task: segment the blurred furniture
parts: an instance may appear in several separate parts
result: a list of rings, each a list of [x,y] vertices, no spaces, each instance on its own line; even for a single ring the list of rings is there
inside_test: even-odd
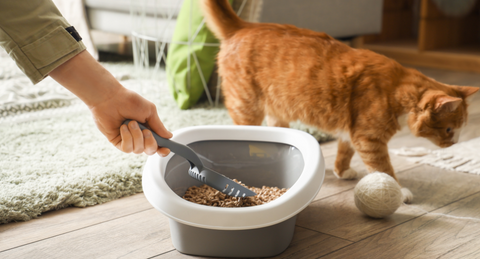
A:
[[[352,38],[368,34],[380,33],[382,24],[382,10],[383,0],[281,0],[264,0],[259,22],[264,22],[286,24],[291,24],[303,28],[324,32],[335,38]]]
[[[130,15],[130,4],[131,0],[84,0],[90,27],[91,29],[96,30],[112,33],[129,36],[132,29]]]
[[[177,16],[184,0],[132,0],[129,7],[130,13],[130,35],[132,38],[134,61],[137,72],[141,71],[150,66],[149,42],[154,43],[155,61],[155,70],[159,69],[160,63],[165,57],[165,51],[168,43],[170,43],[175,30]]]
[[[323,31],[337,38],[349,38],[369,34],[380,33],[382,24],[382,0],[267,0],[263,0],[259,21],[262,22],[271,22],[289,24],[318,31]],[[130,36],[134,26],[131,16],[130,6],[137,6],[144,1],[126,0],[84,0],[87,12],[88,21],[91,29],[95,30],[123,35]],[[159,12],[165,16],[171,8],[181,4],[182,0],[156,0],[151,2],[145,10],[152,17],[154,12]],[[172,36],[176,14],[177,13],[173,13],[172,20],[169,24],[164,37]],[[250,15],[250,11],[243,13]]]
[[[388,56],[404,64],[454,70],[467,71],[480,73],[480,13],[478,0],[474,7],[469,12],[465,12],[458,16],[453,16],[450,12],[440,10],[437,2],[432,0],[384,0],[382,31],[378,34],[365,36],[363,47]]]

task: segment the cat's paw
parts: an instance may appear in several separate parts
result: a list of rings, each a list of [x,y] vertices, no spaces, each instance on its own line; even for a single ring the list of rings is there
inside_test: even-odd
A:
[[[347,179],[345,180],[355,179],[357,176],[357,172],[354,170],[350,168],[344,171],[343,172],[341,177],[339,174],[335,171],[337,170],[333,170],[334,175],[338,178],[341,179]]]
[[[413,200],[413,195],[411,191],[409,189],[405,188],[401,188],[401,190],[403,198],[403,202],[408,204],[412,202]]]

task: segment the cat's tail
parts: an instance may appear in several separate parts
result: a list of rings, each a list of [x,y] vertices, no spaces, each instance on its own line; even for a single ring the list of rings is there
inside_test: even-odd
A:
[[[218,39],[222,40],[227,39],[234,35],[237,31],[245,27],[248,23],[244,21],[239,17],[237,15],[230,5],[227,0],[200,0],[201,5],[207,24],[209,28],[214,34]]]

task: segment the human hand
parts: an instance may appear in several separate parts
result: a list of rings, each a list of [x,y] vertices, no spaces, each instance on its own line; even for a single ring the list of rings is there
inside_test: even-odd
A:
[[[172,134],[166,129],[158,116],[155,105],[138,94],[125,88],[102,66],[85,50],[52,71],[49,75],[59,83],[80,98],[89,108],[92,113],[95,122],[98,128],[116,148],[124,152],[129,153],[133,153],[139,154],[144,152],[150,156],[156,152],[160,155],[165,156],[170,152],[167,148],[159,148],[149,129],[141,131],[136,122],[130,122],[128,126],[121,124],[127,119],[135,120],[143,124],[164,138],[171,138]]]
[[[160,156],[165,156],[169,154],[170,150],[166,148],[159,148],[150,130],[146,129],[142,131],[139,127],[137,121],[152,130],[160,136],[164,138],[171,138],[172,134],[164,126],[157,114],[155,105],[134,92],[124,88],[111,98],[95,106],[90,108],[96,124],[99,129],[115,147],[124,152],[128,153],[132,152],[138,154],[145,152],[148,155],[153,155],[156,151]],[[127,125],[121,124],[127,119],[133,119]]]

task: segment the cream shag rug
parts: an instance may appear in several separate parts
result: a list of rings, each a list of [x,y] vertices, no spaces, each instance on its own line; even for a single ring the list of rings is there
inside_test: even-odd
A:
[[[148,156],[122,153],[112,146],[96,128],[88,110],[76,97],[48,78],[34,87],[4,54],[0,53],[0,215],[0,223],[15,221],[24,221],[38,217],[41,213],[70,206],[84,207],[102,203],[125,196],[131,195],[142,191],[141,181],[143,164]],[[186,126],[233,124],[224,107],[212,107],[207,104],[200,104],[189,110],[178,109],[164,80],[150,80],[134,78],[129,74],[133,69],[133,64],[104,64],[122,83],[126,87],[139,93],[157,105],[159,115],[168,129],[172,131]],[[309,132],[321,142],[332,138],[314,129],[295,122],[292,127]]]
[[[477,174],[480,174],[480,138],[477,138],[458,143],[450,147],[442,149],[431,150],[421,147],[411,148],[391,149],[390,152],[394,154],[407,157],[412,162],[431,165],[437,167],[454,171]]]

